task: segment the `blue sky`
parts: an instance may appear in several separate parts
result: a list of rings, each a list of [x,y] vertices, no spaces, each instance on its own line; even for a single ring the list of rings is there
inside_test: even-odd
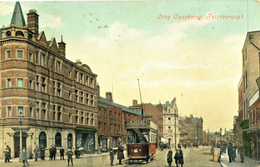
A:
[[[82,1],[78,2],[72,1],[67,2],[55,1],[20,1],[25,18],[29,9],[36,9],[40,17],[40,31],[43,29],[49,41],[54,36],[59,43],[61,34],[66,44],[66,57],[73,61],[80,58],[83,63],[87,63],[98,76],[98,81],[101,87],[101,96],[105,96],[105,92],[112,91],[115,102],[125,105],[132,105],[132,99],[140,100],[137,79],[140,79],[143,102],[155,104],[161,102],[170,101],[176,96],[177,104],[181,116],[192,114],[204,118],[204,129],[217,130],[221,127],[227,129],[232,128],[233,115],[237,115],[238,105],[237,87],[242,71],[241,63],[242,59],[241,51],[247,31],[258,31],[260,27],[260,2],[251,0],[241,0],[233,1],[215,0],[209,1],[203,0],[187,1],[143,1],[139,2],[133,1]],[[14,6],[16,1],[2,1],[0,7],[5,10],[0,10],[0,25],[9,26]],[[208,14],[223,16],[241,17],[239,19],[205,19]],[[176,14],[180,16],[201,15],[204,19],[173,19]],[[170,16],[170,19],[158,19],[159,15]]]

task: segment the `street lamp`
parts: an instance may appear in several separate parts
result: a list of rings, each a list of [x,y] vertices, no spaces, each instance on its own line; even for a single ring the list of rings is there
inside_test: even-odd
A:
[[[17,118],[20,124],[20,153],[19,154],[20,156],[19,157],[21,161],[21,157],[22,145],[22,136],[21,123],[24,117],[22,114],[22,112],[19,112],[17,116]]]

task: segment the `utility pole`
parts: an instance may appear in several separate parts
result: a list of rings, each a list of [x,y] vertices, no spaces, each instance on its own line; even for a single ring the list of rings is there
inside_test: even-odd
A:
[[[175,111],[175,151],[176,149],[176,116],[177,118],[176,112],[176,108]]]
[[[197,146],[198,144],[198,117],[197,119]]]

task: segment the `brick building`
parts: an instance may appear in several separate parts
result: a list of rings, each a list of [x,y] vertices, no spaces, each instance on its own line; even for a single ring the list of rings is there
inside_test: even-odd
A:
[[[92,72],[88,65],[83,64],[79,61],[75,63],[66,58],[65,44],[62,40],[57,45],[55,37],[48,42],[43,31],[39,32],[39,16],[35,10],[30,10],[27,16],[27,26],[24,19],[20,3],[16,2],[10,26],[0,28],[0,48],[1,68],[0,74],[1,78],[0,89],[1,99],[0,104],[1,110],[0,145],[0,152],[2,153],[8,144],[11,148],[12,152],[11,157],[19,157],[19,153],[22,146],[26,147],[29,159],[33,154],[33,148],[37,145],[41,145],[48,149],[53,143],[59,151],[61,147],[65,148],[72,147],[83,147],[86,152],[93,152],[97,146],[97,122],[97,92],[96,79],[97,75]],[[19,124],[17,116],[22,114],[23,120]],[[20,139],[22,139],[22,145],[20,145]],[[20,129],[22,134],[20,137]]]
[[[118,139],[122,140],[122,144],[126,144],[127,142],[126,136],[125,121],[130,120],[136,120],[141,118],[141,111],[133,109],[128,109],[130,108],[113,102],[112,93],[110,92],[106,92],[106,98],[104,98],[100,96],[98,98],[98,140],[100,145],[102,149],[102,151],[108,151],[109,148],[116,147],[118,146]],[[144,116],[148,116],[145,112],[144,114],[143,112]]]

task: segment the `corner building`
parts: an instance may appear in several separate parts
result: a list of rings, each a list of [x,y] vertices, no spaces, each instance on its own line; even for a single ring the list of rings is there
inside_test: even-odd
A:
[[[79,147],[83,147],[86,152],[93,153],[97,147],[97,90],[96,81],[97,75],[92,72],[88,65],[82,64],[79,60],[75,63],[66,59],[65,48],[66,44],[62,41],[57,44],[54,37],[48,42],[43,31],[39,32],[38,21],[39,16],[35,10],[30,10],[27,16],[27,25],[26,25],[19,2],[16,3],[10,25],[7,27],[3,26],[0,30],[0,75],[1,79],[0,86],[0,92],[1,98],[0,103],[1,107],[0,146],[1,158],[4,158],[3,152],[8,144],[11,149],[11,158],[19,157],[20,147],[20,129],[22,132],[22,146],[27,148],[28,158],[32,158],[35,145],[42,145],[47,149],[45,153],[47,157],[49,153],[48,150],[53,143],[56,147],[58,156],[60,147],[66,148],[70,147],[74,148]],[[19,122],[17,118],[18,113],[24,116],[22,122]]]

